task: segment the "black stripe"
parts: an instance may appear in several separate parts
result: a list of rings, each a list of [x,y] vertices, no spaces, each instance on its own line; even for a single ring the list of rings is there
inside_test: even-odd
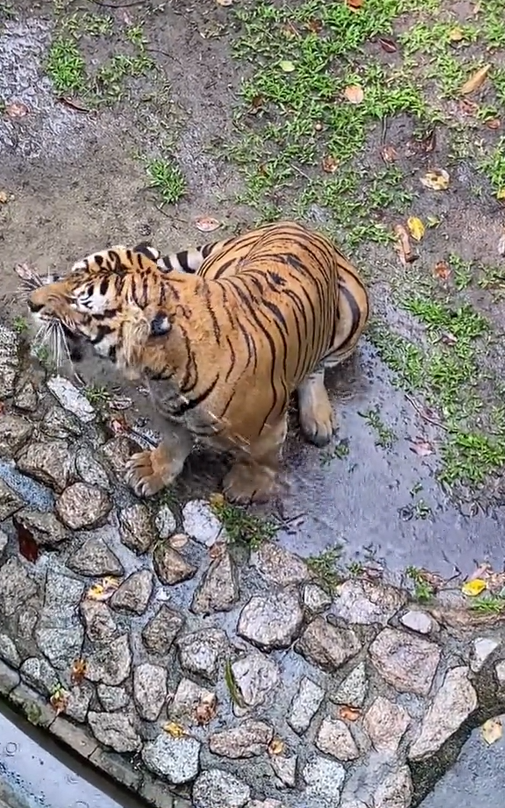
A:
[[[212,383],[199,395],[194,398],[184,402],[175,410],[171,412],[172,416],[176,418],[183,416],[187,412],[195,408],[201,403],[213,392],[219,380],[219,374],[217,374]]]

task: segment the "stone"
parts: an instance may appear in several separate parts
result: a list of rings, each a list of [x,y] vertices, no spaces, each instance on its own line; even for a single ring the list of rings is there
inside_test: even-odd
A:
[[[270,758],[270,763],[275,774],[278,777],[282,784],[288,788],[294,788],[296,784],[297,755],[288,756],[278,755],[272,755]]]
[[[131,653],[128,635],[124,634],[119,637],[105,644],[101,647],[96,648],[94,653],[88,659],[88,664],[86,673],[86,677],[91,681],[111,685],[119,685],[129,676],[131,667]]]
[[[130,716],[124,713],[112,712],[94,712],[90,711],[88,715],[88,721],[94,735],[99,742],[119,753],[135,752],[141,747],[141,739],[134,727]]]
[[[97,688],[97,693],[100,703],[104,710],[111,712],[123,709],[129,705],[130,701],[130,697],[124,688],[115,686],[100,684]]]
[[[334,613],[347,622],[357,624],[377,624],[386,625],[406,601],[406,594],[395,588],[379,583],[374,583],[363,581],[349,580],[338,586],[336,591],[337,595],[334,600]]]
[[[65,628],[58,624],[57,626],[47,627],[38,626],[36,630],[36,639],[39,648],[42,652],[56,668],[70,669],[72,662],[76,659],[80,658],[81,654],[84,631],[80,625],[76,625],[72,627]]]
[[[83,482],[91,486],[97,486],[109,492],[111,486],[108,476],[104,468],[96,459],[91,449],[82,446],[77,452],[75,460],[75,469],[76,473]]]
[[[159,776],[166,778],[171,784],[178,785],[190,782],[198,776],[200,750],[201,746],[200,742],[192,737],[186,736],[175,738],[166,733],[157,736],[154,741],[146,743],[142,752],[142,758],[147,768]]]
[[[74,455],[65,441],[56,440],[52,441],[33,442],[28,445],[19,456],[17,460],[18,470],[53,488],[58,492],[62,492],[69,483],[74,465]]]
[[[38,397],[37,392],[33,384],[29,379],[16,387],[14,398],[14,405],[19,410],[31,413],[35,412],[38,406]]]
[[[103,445],[102,450],[103,455],[116,475],[121,480],[125,480],[127,472],[127,462],[133,454],[141,451],[139,445],[123,434],[112,439]]]
[[[187,678],[183,678],[179,683],[169,709],[170,718],[187,718],[195,719],[195,710],[201,704],[213,704],[215,700],[215,693],[199,686]]]
[[[23,528],[30,533],[33,538],[38,545],[44,547],[56,548],[64,541],[68,538],[68,532],[58,519],[50,512],[45,512],[23,508],[14,515],[13,520],[16,528]]]
[[[302,775],[307,787],[303,798],[315,797],[320,799],[321,803],[329,808],[335,808],[339,803],[341,790],[345,779],[346,771],[344,767],[339,763],[328,759],[319,755],[313,755],[308,760],[302,771]]]
[[[406,627],[418,633],[426,635],[432,631],[433,627],[433,622],[430,616],[423,612],[415,610],[408,612],[400,618],[400,622]]]
[[[505,661],[498,661],[495,667],[496,676],[499,684],[501,686],[505,685]]]
[[[344,704],[352,707],[359,708],[363,705],[368,689],[368,683],[366,677],[366,671],[364,662],[362,662],[346,677],[338,688],[332,699],[339,704]]]
[[[212,753],[220,756],[235,759],[251,758],[260,755],[265,752],[273,737],[273,728],[265,722],[252,719],[247,719],[235,727],[223,730],[211,736],[209,740],[209,748]]]
[[[22,508],[25,504],[21,497],[9,486],[0,478],[0,522],[1,522],[7,519]]]
[[[317,734],[315,743],[319,750],[326,754],[330,755],[341,761],[348,761],[357,759],[360,753],[349,729],[343,721],[326,716],[323,720]]]
[[[142,504],[138,504],[122,509],[120,515],[121,542],[137,554],[141,554],[147,552],[157,539],[157,535],[154,526],[150,509],[146,506]]]
[[[175,516],[169,506],[165,504],[160,507],[155,518],[155,526],[159,536],[162,539],[167,539],[177,530],[177,524]]]
[[[92,686],[87,683],[82,683],[71,688],[68,695],[67,703],[65,709],[65,714],[76,721],[83,723],[86,719],[93,692]]]
[[[13,557],[0,567],[0,613],[8,617],[20,611],[23,604],[37,592],[37,587],[35,582],[28,574],[24,566],[18,559]]]
[[[184,617],[177,611],[163,604],[156,614],[151,618],[142,631],[142,640],[144,645],[148,651],[155,654],[166,655],[170,649],[173,643],[184,623]]]
[[[19,366],[19,361],[18,348],[19,344],[17,336],[12,330],[0,324],[0,400],[12,396],[15,388],[15,381]]]
[[[307,566],[302,559],[279,546],[271,542],[264,542],[256,552],[252,554],[251,563],[266,579],[282,586],[296,585],[308,580],[310,576]]]
[[[84,599],[81,603],[80,610],[85,625],[86,633],[90,640],[94,642],[101,642],[115,637],[118,632],[118,628],[110,609],[106,603]]]
[[[66,574],[48,570],[46,580],[43,615],[45,624],[64,626],[74,626],[79,623],[78,617],[76,612],[78,604],[84,590],[83,582]]]
[[[239,599],[238,574],[233,561],[228,551],[224,551],[223,555],[212,562],[204,576],[202,582],[193,599],[191,608],[194,613],[201,614],[207,614],[217,611],[229,611]]]
[[[115,554],[109,548],[103,539],[98,536],[87,539],[70,557],[68,561],[68,566],[74,571],[90,577],[95,576],[121,576],[124,572],[123,566]]]
[[[37,691],[49,696],[52,694],[59,683],[56,673],[52,667],[46,660],[40,658],[32,657],[25,660],[21,666],[20,671],[23,680]]]
[[[73,530],[79,530],[101,525],[112,508],[112,503],[108,495],[103,489],[80,482],[76,482],[64,490],[56,504],[56,510],[61,521]]]
[[[179,654],[180,663],[184,670],[203,677],[211,681],[215,680],[220,665],[224,660],[228,646],[228,638],[223,630],[214,628],[206,628],[177,638],[176,643]]]
[[[113,752],[112,752],[99,747],[90,755],[89,760],[95,767],[103,771],[115,782],[124,785],[131,791],[138,793],[142,789],[144,773],[137,770],[127,758],[133,755],[128,755],[124,758]],[[88,808],[88,804],[79,805],[79,800],[72,808]],[[165,803],[166,808],[173,808],[172,801]],[[158,808],[165,808],[157,803],[150,803],[158,806]],[[146,777],[150,776],[146,772]]]
[[[96,413],[93,407],[85,396],[69,381],[65,378],[60,376],[53,376],[47,380],[47,386],[60,405],[66,410],[72,413],[84,423],[91,423],[96,417]]]
[[[223,527],[220,521],[212,510],[209,504],[204,500],[192,500],[185,505],[182,512],[183,522],[183,530],[196,541],[209,547],[214,544],[221,535],[223,531]]]
[[[9,664],[16,668],[18,668],[21,663],[21,659],[15,644],[7,634],[2,633],[0,636],[0,658]]]
[[[379,695],[374,701],[364,717],[364,725],[376,752],[395,754],[401,741],[411,721],[411,717],[403,707]]]
[[[283,804],[279,801],[274,799],[268,799],[264,800],[252,800],[248,802],[246,808],[284,808]]]
[[[438,751],[442,746],[462,725],[477,707],[477,696],[474,688],[468,678],[469,669],[463,666],[451,669],[447,672],[442,685],[435,697],[422,722],[420,735],[410,748],[409,753],[409,758],[414,761],[422,760]]]
[[[412,780],[408,766],[403,766],[397,771],[388,775],[384,781],[376,788],[374,798],[374,804],[375,808],[410,808],[413,794]]]
[[[322,588],[315,584],[308,584],[304,587],[303,596],[303,602],[305,607],[313,613],[319,613],[325,611],[332,604],[332,598]]]
[[[185,560],[183,556],[176,550],[168,545],[158,544],[154,550],[153,559],[154,567],[157,575],[163,584],[175,585],[191,578],[195,575],[197,568]]]
[[[58,716],[51,724],[50,729],[51,733],[57,738],[62,741],[64,745],[68,746],[82,758],[88,759],[97,749],[98,745],[95,739],[92,738],[87,728],[77,726],[72,723],[62,716]]]
[[[4,414],[1,419],[0,442],[0,457],[13,458],[29,439],[33,431],[33,427],[31,423],[19,416],[8,414]]]
[[[280,681],[280,674],[278,666],[273,660],[269,659],[258,653],[252,653],[232,663],[232,671],[234,680],[244,704],[249,707],[256,707],[262,705],[268,696],[273,693]]]
[[[424,696],[428,695],[439,663],[441,651],[439,647],[435,644],[395,629],[385,628],[376,638],[370,647],[370,654],[372,662],[380,675],[399,692],[409,692]]]
[[[209,769],[200,775],[193,786],[192,795],[193,808],[243,808],[249,800],[251,795],[250,787],[241,780],[226,771],[218,769]]]
[[[307,730],[312,719],[322,703],[324,696],[324,690],[318,685],[306,676],[301,681],[298,691],[293,700],[287,720],[291,727],[297,734],[301,734]]]
[[[147,608],[153,589],[153,575],[149,570],[145,569],[133,573],[123,582],[115,592],[110,600],[111,607],[117,610],[143,614]]]
[[[41,427],[44,433],[53,438],[65,439],[78,437],[82,434],[82,430],[78,420],[72,415],[66,412],[62,408],[56,406],[48,410],[41,423]]]
[[[279,590],[273,598],[271,594],[253,596],[243,608],[238,622],[237,631],[239,635],[265,650],[270,650],[289,647],[300,630],[303,620],[303,614],[300,604],[298,591],[294,590]]]
[[[470,664],[471,670],[474,672],[479,672],[488,658],[496,649],[500,644],[500,642],[492,638],[478,637],[472,642],[472,650]]]
[[[133,680],[133,692],[135,704],[141,717],[147,721],[154,721],[158,718],[167,698],[167,673],[166,669],[160,666],[149,663],[144,663],[134,667]]]
[[[316,617],[305,629],[296,647],[296,651],[301,654],[309,661],[330,672],[337,670],[360,651],[362,646],[358,638],[352,629],[343,628],[330,624],[322,617]]]
[[[0,560],[3,554],[3,553],[7,546],[8,542],[8,538],[7,534],[3,531],[0,530]]]

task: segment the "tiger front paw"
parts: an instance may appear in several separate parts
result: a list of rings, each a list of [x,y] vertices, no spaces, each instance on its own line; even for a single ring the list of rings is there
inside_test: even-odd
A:
[[[168,485],[171,481],[169,471],[165,464],[161,464],[156,454],[156,450],[148,450],[134,454],[127,463],[127,469],[126,480],[137,496],[142,497],[151,497],[155,495]]]

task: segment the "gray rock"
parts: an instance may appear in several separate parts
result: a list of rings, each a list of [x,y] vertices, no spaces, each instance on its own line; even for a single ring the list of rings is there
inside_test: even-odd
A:
[[[88,664],[86,676],[90,681],[111,685],[119,685],[129,676],[131,667],[131,653],[128,635],[124,634],[119,637],[111,641],[96,649],[94,653],[88,659]]]
[[[237,571],[229,553],[225,550],[223,555],[212,562],[207,571],[198,590],[195,594],[192,604],[192,611],[198,614],[208,614],[215,611],[229,611],[239,599],[238,577]]]
[[[251,556],[251,564],[256,567],[262,576],[275,583],[285,586],[296,585],[308,580],[310,576],[308,569],[304,561],[276,544],[270,542],[266,542]]]
[[[349,729],[343,721],[329,717],[326,717],[322,722],[316,737],[315,743],[319,750],[336,758],[341,761],[349,761],[357,759],[360,753]]]
[[[346,770],[342,765],[319,755],[312,755],[302,770],[302,775],[307,785],[303,798],[314,797],[319,798],[322,804],[331,808],[338,806],[342,787],[345,779]]]
[[[41,427],[44,433],[53,438],[62,439],[66,439],[78,437],[82,434],[82,430],[81,426],[76,418],[59,407],[55,406],[48,410],[41,423]]]
[[[296,651],[301,654],[309,661],[331,672],[339,668],[360,651],[362,646],[354,631],[334,626],[321,617],[316,617],[305,629],[296,647]]]
[[[80,482],[76,482],[64,490],[56,504],[56,510],[62,522],[72,529],[77,530],[97,526],[103,522],[112,508],[112,503],[108,495],[103,489]]]
[[[144,613],[148,605],[153,589],[153,575],[149,570],[145,569],[133,573],[120,585],[110,600],[111,607],[115,609],[142,614]]]
[[[500,661],[496,663],[495,670],[497,679],[500,687],[505,685],[505,661]]]
[[[55,440],[53,441],[33,442],[28,445],[18,457],[17,464],[20,471],[27,474],[39,481],[52,487],[58,492],[62,492],[69,483],[74,465],[74,455],[65,441]]]
[[[334,610],[336,615],[348,622],[356,624],[374,624],[378,623],[384,625],[390,620],[406,601],[406,595],[398,589],[379,583],[374,583],[363,581],[349,580],[337,587],[337,596],[334,601]]]
[[[243,702],[249,707],[257,707],[265,702],[266,698],[275,690],[280,680],[280,673],[277,664],[272,660],[265,657],[261,654],[255,653],[239,659],[231,665],[233,676]]]
[[[85,423],[93,421],[96,417],[96,412],[86,397],[69,381],[65,378],[60,376],[54,376],[47,380],[47,386],[62,407],[72,413]]]
[[[299,595],[296,590],[279,590],[273,598],[271,594],[253,596],[244,607],[240,615],[237,630],[239,635],[265,650],[272,650],[276,648],[285,648],[289,646],[298,633],[303,621],[303,613],[300,606]]]
[[[84,631],[81,625],[75,625],[66,629],[59,625],[52,627],[38,627],[36,630],[36,638],[39,649],[57,669],[70,669],[73,661],[81,656]]]
[[[192,500],[185,505],[183,509],[183,531],[196,540],[196,541],[209,547],[214,544],[223,532],[223,528],[219,520],[212,510],[209,504],[204,500]]]
[[[38,406],[38,397],[37,392],[33,384],[30,379],[19,384],[16,388],[14,399],[14,404],[16,408],[22,411],[31,413],[35,412]]]
[[[34,657],[25,660],[21,666],[20,671],[22,679],[29,685],[39,692],[45,695],[51,695],[59,683],[58,678],[53,668],[46,660]]]
[[[160,507],[155,518],[155,526],[160,538],[163,539],[167,539],[177,530],[177,524],[175,516],[169,506],[165,504]]]
[[[90,711],[88,715],[88,721],[93,733],[99,742],[119,753],[134,752],[140,748],[141,744],[141,739],[134,727],[130,716],[124,713],[112,712],[92,712]]]
[[[400,618],[400,622],[406,627],[418,633],[426,635],[432,631],[433,627],[433,622],[430,616],[424,612],[418,611],[417,610],[408,612]]]
[[[218,769],[209,769],[200,775],[194,785],[192,792],[193,808],[243,808],[249,800],[251,793],[249,786],[228,772]]]
[[[130,702],[130,697],[124,688],[111,686],[100,684],[97,688],[97,693],[100,703],[104,710],[111,712],[124,709]]]
[[[409,750],[409,758],[414,761],[418,761],[430,756],[439,750],[445,742],[449,738],[457,731],[477,707],[477,696],[474,688],[468,679],[469,669],[462,666],[448,671],[442,684],[424,718],[421,727],[421,734]]]
[[[15,388],[15,380],[19,367],[20,359],[18,353],[19,342],[15,332],[0,324],[0,400],[12,396]]]
[[[77,474],[84,483],[93,486],[97,486],[109,492],[111,486],[108,476],[104,468],[96,459],[91,449],[82,446],[77,452],[75,462],[75,469]]]
[[[68,561],[68,565],[72,570],[87,576],[121,576],[124,572],[123,566],[115,554],[109,548],[103,539],[98,536],[89,538],[71,555]]]
[[[211,736],[209,740],[209,748],[212,753],[220,756],[234,759],[249,758],[263,754],[266,750],[273,737],[273,728],[265,722],[252,719],[247,719],[235,727],[223,730]]]
[[[324,690],[306,676],[301,681],[298,691],[292,702],[289,715],[287,719],[293,730],[299,734],[301,734],[307,730],[313,717],[319,708],[324,698]]]
[[[387,776],[385,780],[378,786],[375,792],[374,804],[375,808],[410,808],[413,794],[412,780],[408,766],[403,766],[397,771]]]
[[[14,523],[17,528],[22,527],[28,531],[39,546],[55,548],[68,538],[67,531],[58,519],[50,512],[43,512],[27,508],[23,508],[14,515],[13,519]]]
[[[121,541],[131,550],[139,554],[146,552],[154,543],[157,537],[152,518],[151,512],[148,507],[142,504],[137,504],[121,510],[120,519]]]
[[[471,670],[474,672],[479,672],[488,658],[496,649],[500,644],[500,642],[492,638],[478,637],[472,642],[472,651],[470,663]]]
[[[357,708],[362,706],[366,697],[368,686],[366,675],[365,664],[363,662],[358,665],[353,670],[343,681],[332,698],[335,702]]]
[[[2,633],[0,636],[0,658],[4,660],[9,664],[16,668],[18,668],[21,663],[21,659],[15,644],[7,634]]]
[[[180,681],[169,708],[169,714],[171,718],[179,718],[196,720],[196,710],[200,704],[213,704],[215,701],[215,693],[199,686],[188,679],[184,678]]]
[[[248,802],[246,808],[284,808],[283,804],[279,801],[274,799],[268,799],[264,800],[252,800]]]
[[[43,621],[45,625],[73,626],[78,624],[77,607],[84,590],[84,583],[71,576],[48,570],[44,598]]]
[[[163,604],[156,614],[146,625],[142,632],[142,640],[145,646],[148,651],[155,654],[166,655],[170,649],[176,637],[184,623],[184,617],[178,612]]]
[[[8,537],[6,533],[4,531],[0,530],[0,561],[1,563],[1,558],[4,551],[7,546],[8,542]]]
[[[140,447],[133,441],[124,435],[120,435],[107,442],[102,448],[103,455],[118,478],[124,481],[127,474],[127,462],[134,453],[140,451]]]
[[[100,642],[114,638],[118,632],[117,624],[109,608],[105,603],[84,599],[80,606],[81,615],[85,624],[86,633],[90,640],[94,642]]]
[[[296,784],[297,755],[288,756],[278,755],[272,755],[270,758],[270,763],[275,774],[279,779],[283,785],[289,788],[294,788]]]
[[[399,692],[410,692],[425,696],[429,693],[440,659],[440,648],[435,644],[395,629],[385,628],[377,637],[370,647],[370,655],[373,663],[380,675]]]
[[[149,663],[144,663],[134,668],[133,681],[133,688],[134,700],[139,713],[142,718],[147,721],[154,721],[158,718],[167,698],[167,673],[166,669],[158,665],[154,665]]]
[[[411,717],[404,708],[382,696],[378,696],[374,701],[364,717],[364,726],[376,751],[382,753],[395,754],[401,741],[411,721]]]
[[[325,611],[332,604],[332,598],[320,587],[315,584],[308,584],[304,587],[303,598],[304,606],[313,613],[319,613]]]
[[[224,631],[214,628],[206,628],[180,637],[175,641],[178,648],[180,662],[183,669],[191,673],[202,676],[210,681],[214,681],[217,675],[220,664],[224,661],[228,645],[228,639]]]
[[[12,615],[21,610],[22,605],[37,592],[37,587],[34,581],[27,573],[22,563],[15,558],[11,558],[0,567],[0,613],[7,617]]]
[[[5,457],[9,458],[14,457],[21,448],[27,443],[33,431],[33,427],[31,423],[19,416],[5,413],[2,417],[2,427],[0,433],[0,457]]]
[[[0,478],[0,522],[1,522],[7,519],[22,508],[25,503],[21,497]]]
[[[167,734],[159,734],[154,741],[145,744],[142,754],[142,758],[147,768],[159,776],[166,778],[170,783],[177,785],[190,782],[195,779],[198,774],[201,743],[194,738],[186,736],[179,738],[174,738]]]
[[[155,571],[162,583],[170,585],[175,585],[191,578],[195,575],[197,568],[185,560],[183,556],[176,550],[168,545],[158,544],[154,551],[153,560]]]
[[[86,719],[93,692],[92,686],[87,683],[83,683],[73,687],[69,691],[67,703],[65,709],[65,714],[76,721],[83,723]]]

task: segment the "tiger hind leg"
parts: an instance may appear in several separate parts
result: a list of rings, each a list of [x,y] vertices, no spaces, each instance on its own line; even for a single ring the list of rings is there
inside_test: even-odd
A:
[[[330,442],[334,429],[334,418],[331,405],[325,385],[324,378],[324,367],[321,367],[308,376],[304,380],[297,388],[299,411],[299,420],[301,429],[307,440],[319,447],[323,447]]]
[[[267,502],[277,491],[277,480],[281,448],[286,438],[287,432],[287,417],[285,413],[276,425],[266,427],[266,434],[250,445],[248,452],[242,451],[223,481],[223,489],[228,500],[235,503],[245,505],[255,502]]]
[[[142,451],[131,456],[127,464],[127,481],[138,497],[151,497],[172,483],[182,471],[186,459],[192,450],[193,442],[190,434],[186,429],[171,425],[171,431],[155,449]]]

